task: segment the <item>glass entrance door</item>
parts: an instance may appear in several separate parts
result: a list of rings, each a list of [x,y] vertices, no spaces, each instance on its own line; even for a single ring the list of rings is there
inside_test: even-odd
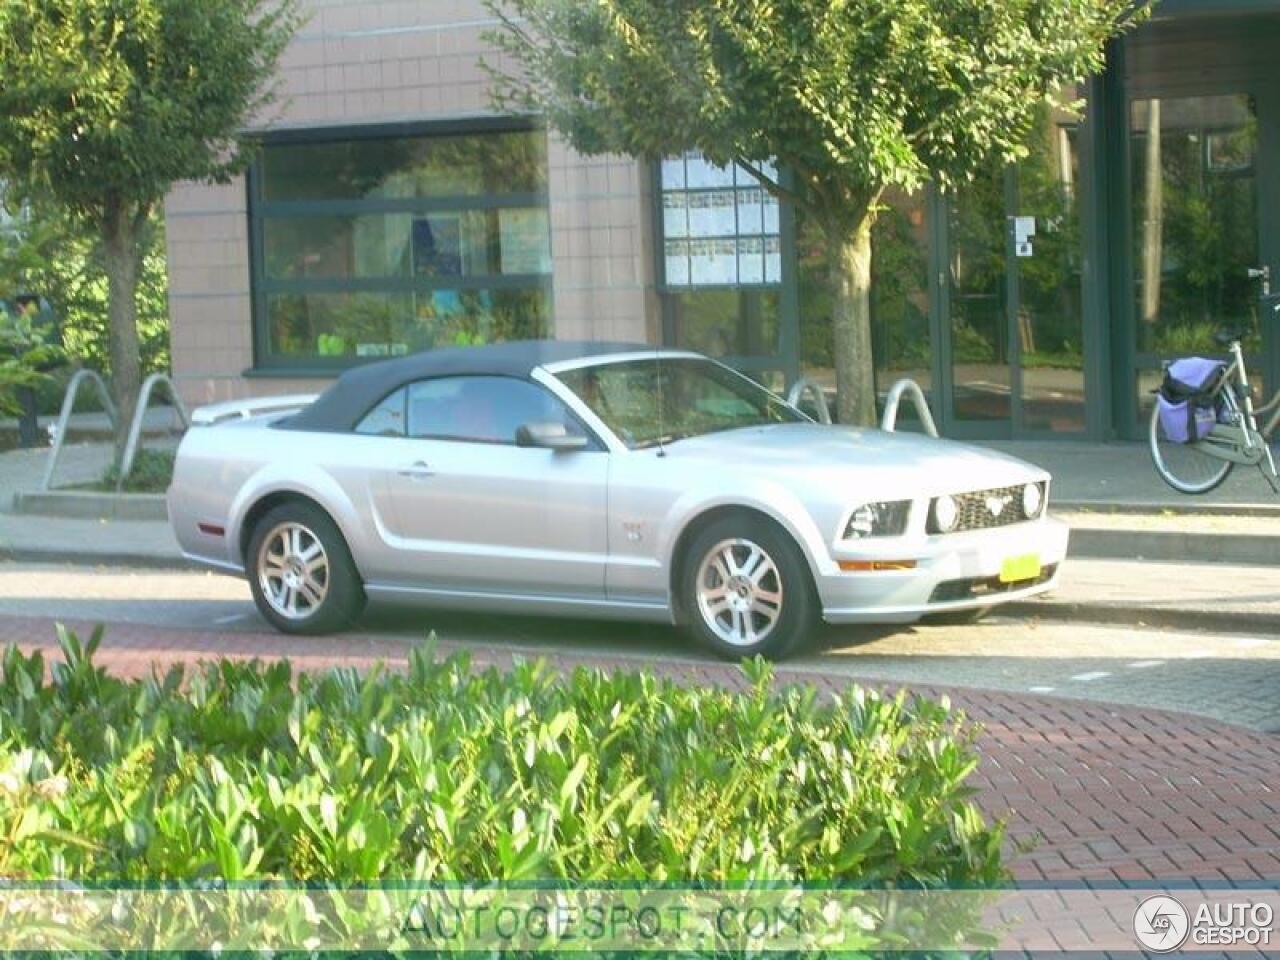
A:
[[[1247,360],[1254,376],[1275,383],[1275,369],[1268,369],[1265,346],[1276,334],[1276,321],[1262,311],[1264,257],[1259,194],[1262,166],[1258,100],[1247,92],[1196,96],[1146,96],[1129,101],[1130,223],[1137,430],[1144,428],[1164,361],[1183,356],[1221,354],[1213,332],[1230,328],[1243,332]]]
[[[1082,433],[1086,428],[1085,411],[1081,237],[1077,116],[1045,108],[1031,141],[1028,156],[1016,166],[977,180],[946,201],[943,252],[942,324],[949,347],[944,353],[943,419],[949,432],[960,436],[989,437]]]

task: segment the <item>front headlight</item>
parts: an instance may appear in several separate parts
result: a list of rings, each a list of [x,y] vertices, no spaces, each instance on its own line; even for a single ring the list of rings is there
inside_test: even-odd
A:
[[[900,536],[905,532],[911,501],[872,502],[860,506],[852,512],[843,532],[842,539],[854,540],[866,537]]]
[[[933,532],[940,533],[949,533],[956,527],[959,517],[958,505],[954,497],[946,494],[935,499],[932,506],[932,522]]]
[[[1022,508],[1024,516],[1028,519],[1034,519],[1039,516],[1043,505],[1043,489],[1039,483],[1031,483],[1024,486],[1022,493]]]

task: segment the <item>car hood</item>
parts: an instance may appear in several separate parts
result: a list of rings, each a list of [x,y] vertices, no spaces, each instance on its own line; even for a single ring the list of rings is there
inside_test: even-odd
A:
[[[869,493],[873,490],[897,497],[966,492],[1048,479],[1045,470],[996,451],[918,434],[803,423],[746,428],[685,439],[667,446],[667,456],[681,460],[713,462],[722,468],[774,475],[794,483],[806,479],[823,483],[856,480],[858,487]]]

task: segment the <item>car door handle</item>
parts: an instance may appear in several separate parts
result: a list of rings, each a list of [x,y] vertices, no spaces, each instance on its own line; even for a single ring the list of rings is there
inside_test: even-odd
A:
[[[416,479],[425,479],[434,476],[435,472],[425,461],[418,461],[410,466],[400,469],[398,472],[400,476]]]

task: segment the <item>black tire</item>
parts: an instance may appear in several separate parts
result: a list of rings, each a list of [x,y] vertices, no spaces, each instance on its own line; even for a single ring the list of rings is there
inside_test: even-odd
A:
[[[723,517],[712,522],[694,536],[682,555],[678,589],[685,629],[696,640],[726,659],[738,660],[759,655],[771,659],[783,659],[811,636],[819,621],[819,606],[805,556],[789,535],[771,522],[748,515]],[[709,600],[705,606],[700,577],[706,578],[713,594],[723,579],[714,564],[714,556],[722,556],[726,544],[735,544],[741,570],[747,567],[751,546],[759,549],[772,566],[754,588],[731,573],[730,583],[724,584],[726,602],[745,605],[760,603],[773,608],[773,601],[764,602],[765,594],[778,594],[777,614],[768,630],[764,630],[768,615],[744,609],[724,609],[718,614],[712,614]],[[746,626],[748,621],[759,637],[753,640]],[[736,633],[740,642],[727,640],[727,633]],[[755,592],[745,597],[742,591]],[[714,618],[719,628],[711,625]]]
[[[314,504],[299,500],[274,507],[256,524],[251,536],[245,560],[246,572],[255,602],[261,614],[279,631],[290,634],[315,635],[336,632],[347,627],[362,613],[366,600],[362,582],[344,538],[330,516]],[[320,580],[318,567],[313,572],[300,558],[310,551],[312,543],[319,543],[324,561],[323,590],[316,587]],[[276,553],[274,547],[288,542],[293,530],[303,531],[304,552],[296,554],[299,563],[293,563],[294,554]],[[291,615],[287,612],[285,572],[296,582],[307,577],[313,589],[293,588],[295,613]],[[274,566],[268,562],[272,556],[281,556],[281,564]],[[269,540],[274,549],[266,550]]]

